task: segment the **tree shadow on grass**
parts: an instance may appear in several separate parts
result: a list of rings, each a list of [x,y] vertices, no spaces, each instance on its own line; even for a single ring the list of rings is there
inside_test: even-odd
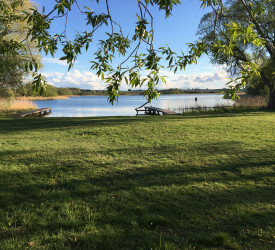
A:
[[[218,143],[213,146],[232,158],[227,162],[197,165],[195,161],[180,162],[174,161],[161,166],[154,162],[137,166],[131,160],[125,165],[123,158],[111,163],[99,163],[91,158],[86,165],[76,159],[69,161],[57,161],[58,154],[66,155],[72,153],[64,151],[50,155],[37,152],[37,157],[42,156],[45,165],[32,159],[33,151],[25,152],[24,157],[15,158],[18,154],[23,156],[24,151],[1,152],[0,156],[5,165],[23,165],[22,169],[6,169],[0,172],[0,183],[1,227],[0,238],[2,242],[12,241],[16,237],[20,242],[17,246],[26,246],[30,241],[47,248],[104,248],[108,249],[157,248],[161,246],[183,248],[187,247],[247,248],[252,247],[272,250],[271,238],[274,198],[274,186],[271,179],[273,172],[260,170],[268,168],[270,171],[275,162],[271,155],[263,149],[250,152],[255,157],[249,160],[245,154],[237,158],[232,156],[227,144]],[[130,160],[140,148],[132,149],[116,149],[107,153],[128,155]],[[165,146],[162,157],[168,157],[179,148]],[[75,148],[75,154],[81,153]],[[196,150],[200,150],[201,144]]]
[[[228,117],[256,116],[271,112],[264,111],[254,112],[243,112],[221,113],[212,113],[192,114],[161,116],[149,116],[127,117],[88,117],[66,118],[62,117],[54,118],[49,117],[47,118],[30,118],[12,119],[4,118],[0,119],[0,134],[4,134],[13,132],[35,130],[60,129],[64,129],[76,127],[106,127],[110,126],[136,123],[152,123],[169,120],[181,121],[183,119],[203,119],[207,118]]]

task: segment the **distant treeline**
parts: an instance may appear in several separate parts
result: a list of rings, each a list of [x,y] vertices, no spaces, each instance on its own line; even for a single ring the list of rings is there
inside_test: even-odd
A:
[[[220,93],[220,92],[225,89],[186,89],[186,90],[174,88],[169,88],[171,89],[159,90],[160,95],[161,94],[199,94],[216,93]],[[106,91],[104,90],[90,90],[84,89],[68,88],[71,90],[77,95],[106,95]],[[119,94],[122,95],[144,95],[146,91],[142,90],[134,90],[128,89],[128,91],[120,91]]]
[[[225,89],[200,89],[196,88],[188,89],[182,90],[184,89],[170,88],[171,89],[160,90],[159,92],[162,94],[197,94],[197,93],[201,94],[206,93],[204,94],[211,93],[220,93],[220,92]]]
[[[42,96],[45,97],[52,97],[62,95],[105,95],[106,93],[106,91],[98,90],[89,90],[77,88],[61,88],[55,87],[51,85],[47,84],[46,86],[46,90],[43,92]],[[17,95],[22,96],[38,96],[38,94],[34,94],[32,90],[32,83],[27,83],[18,90],[17,91]]]
[[[78,95],[82,96],[89,95],[105,95],[107,94],[106,90],[95,90],[76,88],[61,88],[55,87],[51,85],[47,85],[46,87],[46,91],[42,94],[42,96],[47,97],[49,97],[61,95]],[[175,88],[169,88],[171,89],[159,90],[160,95],[161,94],[199,94],[216,93],[220,93],[223,89],[185,89],[186,90]],[[19,96],[34,96],[32,90],[32,85],[33,84],[29,83],[25,85],[18,92]],[[128,89],[128,91],[120,91],[119,94],[122,95],[144,95],[146,91],[142,90],[134,90]]]
[[[45,97],[51,97],[61,95],[73,95],[73,91],[68,88],[58,88],[48,84],[46,86],[46,90],[43,92],[42,96]],[[40,94],[34,94],[32,89],[33,87],[32,83],[28,83],[21,86],[17,89],[16,94],[18,96],[37,96]]]

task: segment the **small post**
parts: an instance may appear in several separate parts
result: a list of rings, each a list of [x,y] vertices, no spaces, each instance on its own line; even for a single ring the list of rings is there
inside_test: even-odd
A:
[[[197,97],[195,97],[196,108],[196,112],[198,108],[197,107]]]

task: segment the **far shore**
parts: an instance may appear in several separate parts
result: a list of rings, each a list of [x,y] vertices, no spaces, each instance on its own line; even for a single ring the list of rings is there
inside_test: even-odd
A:
[[[31,101],[40,100],[49,100],[64,99],[69,99],[70,96],[65,95],[62,95],[58,96],[52,96],[48,97],[38,96],[27,96],[17,97],[14,99],[19,100],[27,100]]]
[[[49,100],[66,99],[70,99],[68,98],[73,97],[92,96],[105,96],[107,95],[102,95],[98,94],[100,95],[63,95],[46,97],[40,96],[27,96],[17,97],[14,99],[19,100],[27,100],[31,101],[40,100]],[[160,96],[171,95],[176,95],[174,96],[183,95],[206,95],[219,94],[223,95],[219,92],[216,92],[212,93],[206,92],[208,93],[187,93],[169,94],[160,94]],[[126,94],[124,93],[119,96],[133,96],[136,94],[132,93]],[[238,95],[243,95],[247,93],[241,92],[238,93]],[[139,96],[141,96],[143,95],[137,94],[135,95]]]

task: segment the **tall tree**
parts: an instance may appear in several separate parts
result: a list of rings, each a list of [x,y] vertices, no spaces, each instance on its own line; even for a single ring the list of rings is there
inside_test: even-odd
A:
[[[205,44],[207,52],[213,63],[221,64],[225,65],[232,75],[236,84],[232,86],[232,90],[238,89],[244,86],[248,83],[257,84],[263,88],[265,85],[269,90],[269,102],[268,104],[270,108],[275,108],[275,72],[274,74],[275,65],[275,0],[248,1],[242,0],[235,0],[233,1],[228,1],[224,4],[220,4],[218,8],[213,8],[212,12],[205,14],[200,23],[198,33]]]
[[[10,97],[14,95],[23,83],[22,80],[24,75],[24,71],[19,68],[21,67],[18,66],[21,62],[15,58],[10,58],[6,55],[0,55],[0,97]]]
[[[28,35],[28,29],[29,29],[27,20],[24,20],[23,12],[30,12],[31,4],[29,0],[16,1],[6,0],[5,2],[1,1],[0,4],[0,88],[2,93],[7,92],[16,94],[17,91],[23,83],[23,78],[29,71],[27,68],[30,62],[34,62],[40,65],[40,57],[39,55],[36,41],[31,39]]]

